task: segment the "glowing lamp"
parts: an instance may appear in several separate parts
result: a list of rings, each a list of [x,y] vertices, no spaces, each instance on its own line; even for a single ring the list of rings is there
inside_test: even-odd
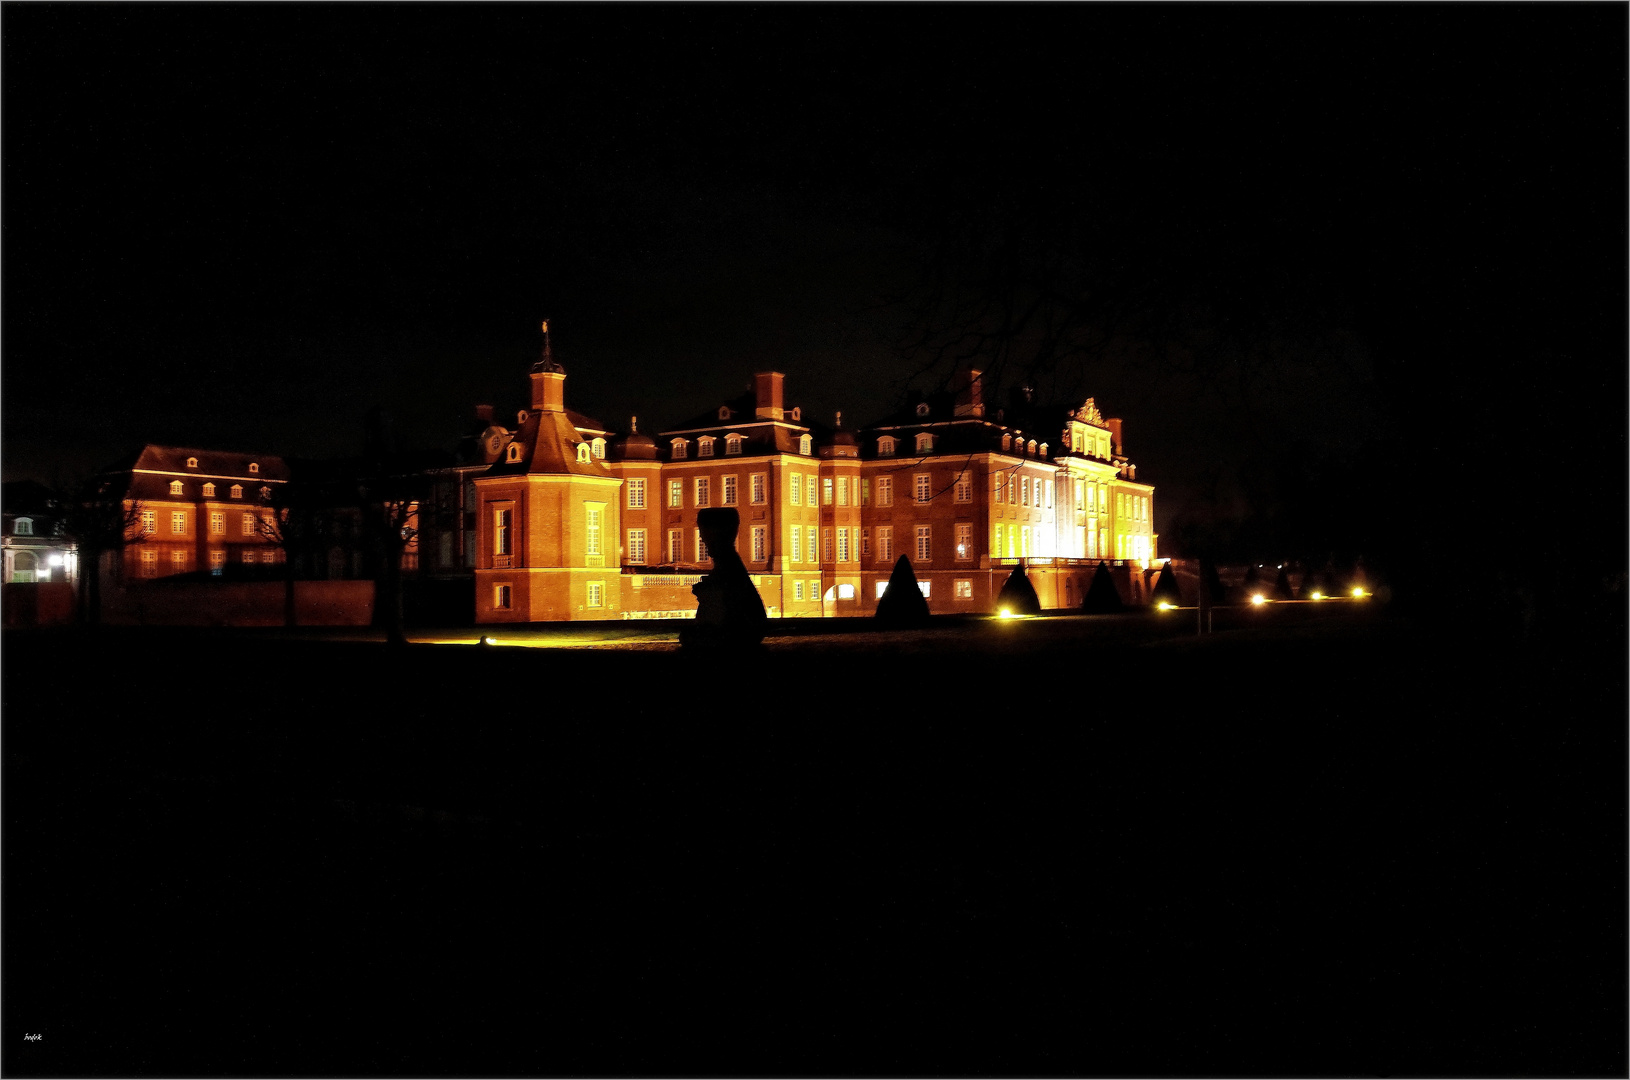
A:
[[[492,646],[497,644],[497,640],[495,638],[488,636],[483,636],[480,641],[480,644],[488,646]]]
[[[1266,601],[1265,597],[1261,594],[1253,594],[1250,601],[1254,605],[1263,605]]]
[[[1311,595],[1312,599],[1316,601],[1321,600],[1325,598],[1323,593],[1319,591],[1314,591]]]
[[[1175,605],[1167,601],[1161,601],[1156,604],[1158,610],[1163,611],[1174,610]]]
[[[50,566],[61,566],[64,562],[64,557],[60,554],[51,554],[48,560]]]
[[[1009,619],[1013,617],[1011,610],[1007,608],[1000,609],[1000,617],[1004,619]]]
[[[1353,598],[1362,598],[1366,595],[1365,590],[1361,587],[1354,587],[1352,591]]]

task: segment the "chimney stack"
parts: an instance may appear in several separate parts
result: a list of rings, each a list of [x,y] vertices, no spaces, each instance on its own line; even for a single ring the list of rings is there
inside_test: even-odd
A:
[[[754,386],[756,402],[756,415],[757,419],[780,420],[785,418],[783,394],[784,374],[775,372],[764,372],[754,374]]]
[[[984,413],[982,371],[971,367],[966,372],[967,380],[965,385],[959,386],[955,401],[954,416],[964,416],[983,417]]]
[[[1117,457],[1123,456],[1122,427],[1122,420],[1118,418],[1107,419],[1106,423],[1111,433],[1113,455]]]

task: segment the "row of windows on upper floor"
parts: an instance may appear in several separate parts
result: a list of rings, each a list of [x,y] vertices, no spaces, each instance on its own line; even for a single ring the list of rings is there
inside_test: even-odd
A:
[[[171,496],[184,496],[186,492],[185,486],[181,480],[171,481],[168,491]],[[201,498],[215,498],[218,486],[211,482],[207,482],[202,485],[201,492]],[[229,489],[230,497],[234,499],[242,499],[244,489],[242,485],[234,484]],[[271,488],[263,485],[260,489],[260,496],[263,500],[271,496]]]
[[[259,518],[253,512],[243,512],[241,516],[241,536],[259,536],[263,531],[272,532],[271,517]],[[185,534],[189,532],[190,516],[189,511],[172,511],[171,516],[171,534]],[[156,533],[157,512],[145,509],[140,516],[140,532],[146,536]],[[226,512],[211,512],[209,516],[210,531],[211,535],[224,535],[226,531]],[[260,525],[263,520],[267,524],[264,531]]]

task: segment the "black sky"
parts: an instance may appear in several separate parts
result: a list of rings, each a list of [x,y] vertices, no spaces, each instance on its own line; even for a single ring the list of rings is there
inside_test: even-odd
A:
[[[1106,358],[1044,372],[1043,390],[1090,394],[1126,421],[1129,449],[1167,516],[1216,501],[1285,448],[1357,466],[1381,453],[1390,469],[1473,470],[1504,454],[1499,474],[1521,484],[1553,476],[1623,513],[1626,11],[1622,5],[1454,6],[234,6],[6,5],[0,12],[4,43],[4,475],[84,472],[144,440],[322,456],[357,451],[367,409],[384,404],[407,444],[447,445],[478,401],[518,408],[540,316],[552,317],[572,405],[621,428],[633,412],[650,431],[739,391],[755,369],[786,371],[793,402],[860,422],[891,409],[914,371],[898,354],[905,296],[973,221],[1009,231],[1079,229],[1117,278],[1240,321],[1267,312],[1293,356],[1250,384]],[[1499,490],[1491,480],[1462,494],[1467,513]]]

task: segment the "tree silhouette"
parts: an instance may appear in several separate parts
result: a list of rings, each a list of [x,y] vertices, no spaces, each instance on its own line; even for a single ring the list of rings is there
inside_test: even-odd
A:
[[[103,474],[79,481],[58,497],[63,510],[64,530],[76,543],[81,558],[77,601],[81,621],[87,625],[99,625],[101,617],[101,580],[103,559],[109,553],[116,553],[112,569],[113,575],[122,576],[123,552],[126,547],[144,543],[149,536],[142,528],[143,505],[139,500],[126,500],[127,480],[119,474]]]

